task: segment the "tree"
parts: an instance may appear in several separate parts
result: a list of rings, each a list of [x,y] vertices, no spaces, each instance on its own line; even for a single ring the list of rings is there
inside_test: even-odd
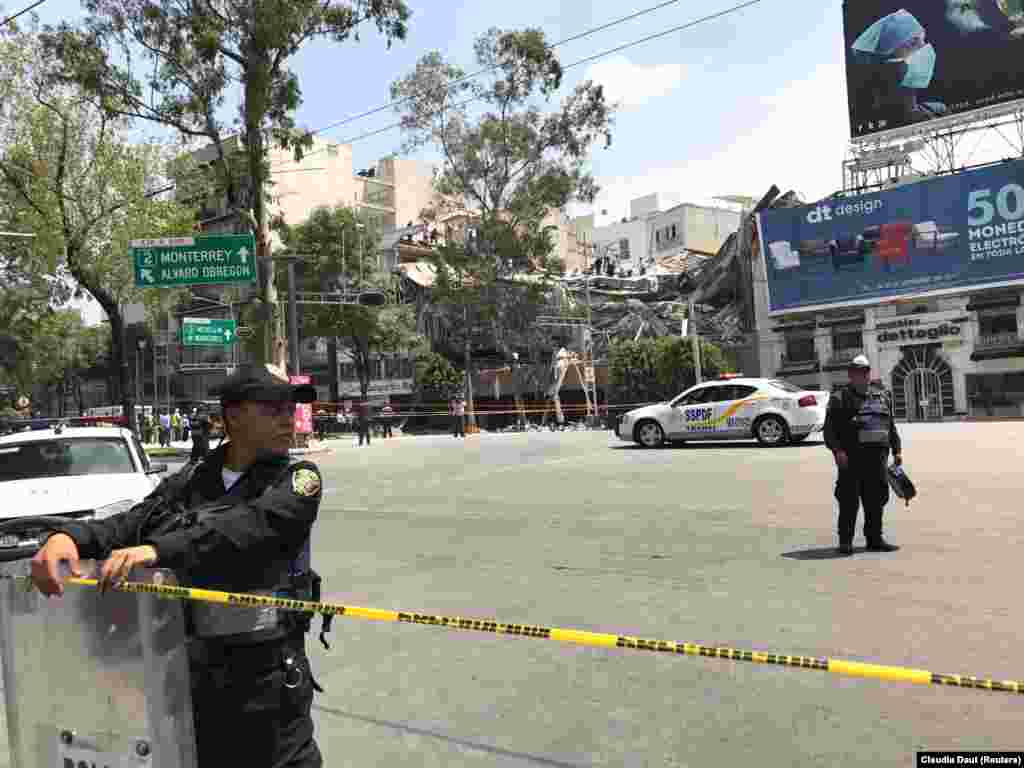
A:
[[[125,331],[122,306],[140,299],[128,253],[130,239],[177,234],[195,217],[189,208],[148,195],[153,181],[159,181],[165,166],[162,147],[128,143],[126,122],[108,116],[74,87],[56,85],[50,63],[31,35],[24,35],[18,43],[26,54],[21,70],[23,87],[14,95],[18,105],[15,119],[0,127],[4,138],[0,162],[0,192],[12,217],[14,227],[37,234],[16,256],[16,267],[23,275],[45,276],[56,293],[52,298],[59,304],[73,291],[87,291],[100,305],[111,323],[113,362],[118,372],[118,394],[130,426],[135,427],[135,414],[124,345]]]
[[[453,326],[465,328],[464,353],[469,405],[472,414],[470,328],[482,324],[497,325],[514,317],[528,334],[549,296],[552,278],[563,269],[554,257],[551,217],[572,201],[592,202],[598,188],[585,166],[592,146],[602,137],[610,145],[611,109],[605,102],[602,86],[584,81],[554,111],[543,112],[536,103],[553,95],[562,83],[562,66],[538,29],[507,32],[491,28],[475,45],[477,63],[492,77],[488,83],[467,77],[462,69],[446,62],[438,51],[423,56],[413,72],[390,86],[406,139],[406,151],[432,144],[440,149],[443,162],[435,183],[439,202],[424,214],[424,219],[450,226],[455,215],[467,234],[448,239],[433,257],[438,275],[433,291],[436,303],[449,308]],[[517,338],[496,328],[506,361]],[[484,111],[471,116],[469,102],[483,102]],[[517,306],[515,313],[507,310],[510,303]]]
[[[66,309],[50,313],[41,324],[33,340],[33,351],[31,359],[35,390],[44,394],[47,401],[52,401],[52,395],[57,395],[58,407],[57,417],[65,415],[64,409],[68,396],[74,396],[80,412],[82,406],[81,385],[83,377],[90,371],[101,369],[109,369],[111,333],[109,323],[91,327],[85,326],[78,310]]]
[[[66,24],[47,31],[48,48],[62,64],[62,76],[84,87],[106,114],[144,120],[171,127],[186,140],[208,140],[216,150],[218,179],[230,209],[245,217],[255,234],[257,257],[264,260],[271,256],[265,186],[269,180],[268,144],[293,151],[297,159],[312,145],[312,134],[297,128],[292,115],[302,102],[298,77],[288,65],[306,42],[322,37],[340,43],[359,35],[358,26],[371,21],[389,42],[404,38],[409,11],[403,0],[353,0],[349,3],[328,0],[84,0],[89,16],[78,30]],[[267,327],[280,328],[273,269],[260,269],[260,287]],[[227,123],[221,117],[229,87],[240,84],[244,102],[236,119]],[[263,362],[271,362],[280,333],[264,333]],[[237,135],[244,157],[242,175],[226,140]]]
[[[421,392],[435,392],[447,399],[458,393],[463,383],[463,376],[444,356],[434,352],[427,352],[417,358],[415,374],[416,389]]]
[[[690,340],[677,337],[663,337],[658,339],[622,340],[614,341],[609,351],[609,370],[611,382],[618,390],[619,398],[630,403],[668,400],[695,384],[695,369]],[[702,372],[706,378],[715,378],[732,367],[720,348],[710,342],[700,341]]]
[[[339,289],[353,300],[367,292],[389,293],[391,278],[378,267],[378,235],[358,220],[351,209],[339,206],[332,209],[323,207],[314,210],[306,221],[295,227],[282,226],[283,239],[290,252],[301,256],[305,282],[311,290],[321,291]],[[391,305],[378,307],[358,305],[306,305],[301,319],[305,337],[326,337],[335,351],[329,351],[329,368],[337,370],[335,338],[343,338],[354,363],[360,383],[361,395],[365,400],[373,374],[373,361],[383,352],[411,351],[422,343],[416,332],[412,307]],[[338,400],[337,387],[332,376],[332,400]]]

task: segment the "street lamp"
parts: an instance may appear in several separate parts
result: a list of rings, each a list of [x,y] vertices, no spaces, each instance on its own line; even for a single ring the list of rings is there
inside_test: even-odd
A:
[[[147,346],[147,342],[143,337],[136,340],[138,352],[136,356],[136,400],[141,406],[143,402],[144,387],[141,382],[141,368],[140,361]]]

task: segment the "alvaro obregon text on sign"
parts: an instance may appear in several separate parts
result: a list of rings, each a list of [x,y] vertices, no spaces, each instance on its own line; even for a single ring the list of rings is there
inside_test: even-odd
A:
[[[172,285],[253,282],[256,278],[253,235],[213,235],[215,236],[187,237],[132,241],[130,245],[136,274],[136,284],[140,287],[152,287]]]

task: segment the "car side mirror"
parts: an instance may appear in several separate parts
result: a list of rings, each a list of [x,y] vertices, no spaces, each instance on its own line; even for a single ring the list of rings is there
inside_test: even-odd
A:
[[[166,463],[161,463],[159,464],[151,464],[149,469],[145,471],[147,475],[160,474],[168,471],[169,467]]]

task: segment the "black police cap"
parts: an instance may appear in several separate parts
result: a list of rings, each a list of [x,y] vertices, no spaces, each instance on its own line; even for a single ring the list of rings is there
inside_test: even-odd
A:
[[[240,367],[219,386],[212,390],[211,394],[218,397],[222,403],[228,402],[259,401],[310,403],[316,400],[317,392],[311,384],[294,385],[264,366],[258,365],[245,365]]]

